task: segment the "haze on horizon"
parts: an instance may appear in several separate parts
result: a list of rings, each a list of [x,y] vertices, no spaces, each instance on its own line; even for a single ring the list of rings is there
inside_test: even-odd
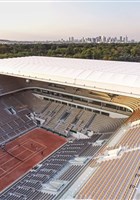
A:
[[[134,39],[140,42],[140,27],[139,23],[140,15],[140,2],[111,2],[58,2],[0,2],[0,6],[1,10],[0,15],[0,39],[19,40],[57,40],[62,38],[67,39],[72,36],[76,38],[89,37],[93,37],[101,35],[116,37],[128,35],[129,39]]]

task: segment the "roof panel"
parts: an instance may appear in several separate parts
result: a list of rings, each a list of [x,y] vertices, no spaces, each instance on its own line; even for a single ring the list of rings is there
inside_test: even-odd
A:
[[[46,81],[50,80],[58,82],[61,84],[65,84],[67,82],[68,85],[76,84],[78,88],[83,86],[90,89],[94,88],[101,87],[98,89],[107,90],[119,91],[121,92],[135,94],[140,95],[140,63],[127,62],[111,61],[89,60],[85,59],[62,58],[33,56],[31,57],[24,57],[16,58],[0,59],[0,74],[9,74],[17,76],[22,76],[27,78],[31,78],[35,79],[36,76],[38,80]]]

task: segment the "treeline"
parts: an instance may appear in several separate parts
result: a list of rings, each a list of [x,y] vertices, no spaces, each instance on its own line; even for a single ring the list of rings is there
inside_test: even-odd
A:
[[[44,56],[61,57],[80,58],[89,59],[110,60],[127,61],[140,62],[140,43],[130,44],[43,44],[37,43],[39,44],[0,44],[0,58],[20,57],[25,56]]]

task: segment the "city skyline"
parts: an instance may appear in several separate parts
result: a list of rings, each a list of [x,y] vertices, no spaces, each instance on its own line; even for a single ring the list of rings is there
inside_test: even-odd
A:
[[[140,41],[140,29],[139,22],[140,14],[139,10],[140,6],[140,2],[122,2],[118,1],[106,2],[75,2],[54,2],[56,1],[50,2],[8,2],[0,2],[1,9],[0,16],[1,25],[0,30],[0,39],[19,40],[49,40],[68,39],[68,37],[80,38],[85,37],[95,37],[98,35],[109,37],[111,36],[114,37],[126,36],[137,41]]]

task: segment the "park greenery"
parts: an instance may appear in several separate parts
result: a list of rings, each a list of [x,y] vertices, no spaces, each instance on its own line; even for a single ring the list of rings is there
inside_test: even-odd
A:
[[[58,57],[79,58],[90,59],[107,60],[128,61],[136,62],[140,62],[140,43],[120,44],[107,44],[103,43],[97,44],[44,44],[38,43],[36,44],[0,44],[0,58],[22,57],[25,56],[45,56]]]

